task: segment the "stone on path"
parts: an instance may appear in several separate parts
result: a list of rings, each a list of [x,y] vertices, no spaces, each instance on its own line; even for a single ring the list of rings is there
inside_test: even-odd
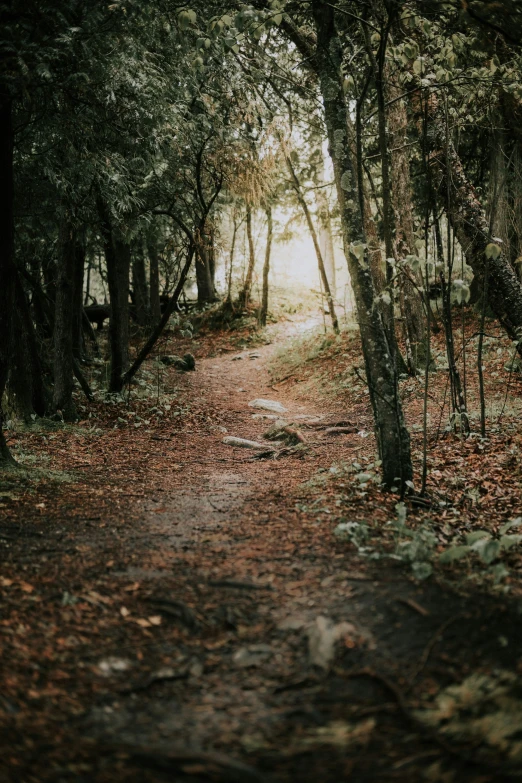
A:
[[[250,407],[267,410],[273,413],[283,414],[287,412],[287,409],[280,403],[276,401],[272,400],[259,398],[252,401],[248,403]]]

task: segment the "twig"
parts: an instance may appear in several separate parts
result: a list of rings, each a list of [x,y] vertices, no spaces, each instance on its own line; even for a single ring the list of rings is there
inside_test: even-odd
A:
[[[407,692],[411,689],[415,681],[424,668],[435,645],[439,640],[444,632],[452,624],[463,617],[463,614],[458,614],[453,617],[448,619],[439,627],[426,646],[421,656],[418,666],[411,677],[408,685]]]

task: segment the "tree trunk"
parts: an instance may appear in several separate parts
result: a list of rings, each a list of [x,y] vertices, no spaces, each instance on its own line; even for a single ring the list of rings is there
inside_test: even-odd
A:
[[[149,297],[147,286],[144,252],[141,240],[134,248],[132,264],[132,284],[134,299],[133,304],[134,304],[136,320],[139,326],[144,327],[150,322],[150,314],[148,305]]]
[[[302,192],[299,180],[294,169],[290,158],[285,154],[286,163],[293,183],[296,196],[305,216],[310,233],[314,246],[322,285],[324,289],[333,329],[337,335],[339,332],[339,327],[332,295],[330,288],[320,247],[319,242],[313,221],[305,198]]]
[[[178,301],[184,287],[194,254],[194,247],[191,243],[187,253],[187,258],[174,292],[168,303],[164,313],[146,343],[140,350],[133,364],[125,374],[122,379],[122,387],[130,382],[141,366],[143,362],[147,357],[161,335],[171,316],[178,306]]]
[[[397,258],[404,260],[408,255],[416,255],[410,170],[409,158],[407,146],[407,131],[408,121],[404,102],[399,99],[399,90],[390,78],[388,93],[388,118],[390,154],[390,170],[392,186],[392,202],[395,226],[395,245]],[[409,372],[415,374],[419,366],[426,358],[426,336],[425,321],[421,293],[421,281],[406,273],[401,279],[399,293],[404,337],[407,348],[406,352]]]
[[[8,383],[9,389],[9,400],[18,415],[29,423],[32,419],[32,415],[44,416],[50,400],[48,390],[44,378],[42,364],[39,353],[37,339],[25,292],[18,277],[15,284],[15,305],[13,335],[13,351]]]
[[[196,278],[198,294],[198,304],[201,306],[212,303],[216,301],[216,296],[212,278],[212,273],[206,234],[201,230],[199,237],[196,259]]]
[[[149,260],[149,285],[150,305],[151,323],[154,324],[158,323],[161,317],[160,285],[159,272],[159,256],[157,244],[155,236],[150,235],[147,244]]]
[[[267,225],[267,234],[265,254],[262,276],[262,299],[260,311],[259,322],[262,327],[266,327],[268,308],[269,282],[269,277],[271,250],[273,233],[273,224],[272,209],[270,205],[266,205]]]
[[[412,470],[409,434],[405,426],[398,390],[394,359],[390,350],[381,314],[375,306],[375,290],[370,269],[364,229],[364,213],[360,190],[362,179],[361,161],[354,165],[348,137],[348,113],[343,92],[343,79],[341,71],[341,47],[335,28],[333,8],[324,0],[313,0],[313,10],[317,34],[316,66],[320,81],[330,152],[333,164],[343,232],[344,245],[357,307],[370,398],[374,414],[377,443],[382,465],[383,482],[387,487],[400,486],[403,491],[412,478]],[[350,230],[352,234],[352,244],[350,244]]]
[[[233,266],[235,250],[236,240],[237,237],[238,223],[234,213],[233,220],[233,230],[232,237],[229,260],[229,264],[227,288],[227,293],[225,303],[228,306],[230,306],[232,302],[232,284]]]
[[[57,271],[54,328],[54,376],[53,409],[61,412],[65,421],[73,421],[77,419],[77,413],[72,397],[74,385],[73,374],[73,335],[74,313],[74,285],[76,258],[76,244],[74,236],[74,230],[69,219],[64,215],[61,221],[58,248],[58,262]]]
[[[319,159],[319,163],[315,179],[317,186],[315,192],[315,199],[317,211],[319,244],[324,265],[326,275],[331,293],[334,299],[336,295],[336,280],[335,257],[332,230],[330,207],[326,190],[325,167],[322,144],[322,136],[318,139],[316,147]]]
[[[111,311],[109,326],[109,339],[111,354],[111,362],[109,392],[120,393],[123,387],[123,376],[128,366],[129,352],[129,291],[131,252],[129,244],[124,241],[112,224],[111,216],[107,207],[100,199],[98,203],[102,225]]]
[[[9,369],[11,334],[13,319],[15,275],[14,256],[14,228],[13,209],[14,193],[13,170],[13,139],[12,104],[8,92],[0,91],[0,180],[2,184],[0,190],[0,468],[14,463],[3,434],[4,414],[2,408],[2,399],[7,380]]]
[[[492,239],[489,225],[482,205],[474,188],[466,176],[459,156],[451,140],[447,144],[445,120],[438,109],[436,95],[429,95],[428,110],[428,120],[431,132],[426,136],[429,146],[429,162],[432,168],[433,176],[452,227],[463,250],[468,264],[474,272],[479,288],[483,288],[486,269],[485,249]],[[519,342],[519,352],[522,356],[522,345],[520,341],[522,333],[522,285],[504,252],[488,260],[488,304],[511,339]],[[411,101],[418,119],[422,122],[422,105],[419,99]],[[447,203],[448,183],[451,195],[450,204]]]
[[[253,237],[252,222],[252,213],[251,206],[247,204],[246,217],[246,228],[248,240],[249,256],[247,270],[243,286],[238,298],[238,304],[241,309],[247,308],[250,300],[255,264],[255,249]]]
[[[83,356],[84,352],[83,325],[83,292],[84,272],[86,255],[85,232],[79,230],[75,243],[75,259],[73,289],[73,356],[78,360]]]

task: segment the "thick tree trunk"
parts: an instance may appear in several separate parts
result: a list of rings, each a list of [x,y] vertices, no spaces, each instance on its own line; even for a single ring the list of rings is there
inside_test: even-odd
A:
[[[77,419],[77,414],[72,395],[74,385],[73,374],[73,335],[74,313],[74,287],[76,256],[76,244],[74,236],[74,230],[69,219],[63,215],[60,227],[56,288],[54,327],[54,376],[53,409],[61,412],[65,421],[73,421]]]
[[[265,254],[262,276],[262,299],[260,311],[259,322],[262,327],[266,327],[268,308],[269,284],[269,276],[271,252],[273,233],[273,219],[271,206],[267,205],[266,209],[267,221],[267,234]]]
[[[124,241],[112,224],[110,213],[106,205],[100,201],[98,202],[102,225],[111,311],[109,326],[109,339],[111,354],[111,362],[109,391],[116,393],[121,392],[123,385],[123,376],[128,367],[129,353],[129,291],[131,254],[130,245]]]
[[[139,326],[144,327],[150,322],[150,314],[148,305],[149,297],[147,286],[144,252],[140,242],[139,246],[135,247],[132,262],[132,284],[134,299],[135,317]]]
[[[13,210],[14,192],[13,169],[13,139],[12,104],[9,95],[0,88],[0,249],[0,468],[14,463],[3,434],[4,414],[2,407],[2,400],[8,376],[13,318],[15,283],[14,248],[14,227]]]
[[[356,206],[362,204],[360,189],[361,177],[360,160],[357,171],[352,158],[347,129],[348,112],[343,92],[343,80],[341,70],[341,46],[335,29],[333,8],[324,0],[313,0],[313,10],[317,34],[316,67],[320,80],[330,152],[333,164],[342,225],[345,250],[357,307],[370,398],[374,414],[377,443],[382,465],[383,482],[388,487],[399,486],[404,490],[412,478],[412,470],[409,435],[404,423],[401,403],[398,393],[396,372],[381,314],[375,304],[375,290],[369,264],[364,227],[364,212]]]
[[[250,300],[255,264],[255,249],[253,237],[252,216],[252,211],[250,205],[247,205],[246,216],[246,229],[247,233],[249,254],[246,274],[243,286],[238,297],[238,304],[240,308],[246,308],[248,305]]]

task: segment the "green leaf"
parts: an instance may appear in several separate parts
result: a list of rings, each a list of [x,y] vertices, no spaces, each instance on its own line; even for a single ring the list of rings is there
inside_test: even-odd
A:
[[[488,531],[482,530],[474,531],[466,535],[466,542],[469,547],[479,540],[486,538],[491,539],[491,535]]]
[[[501,535],[505,534],[509,530],[522,525],[522,517],[518,517],[513,520],[511,520],[500,527],[499,531]]]
[[[451,547],[440,554],[439,559],[440,564],[449,564],[459,560],[463,558],[470,553],[472,547],[465,545],[461,545],[459,546]]]
[[[481,539],[475,543],[471,548],[480,556],[484,563],[489,564],[494,561],[500,552],[501,546],[499,541],[491,539]]]
[[[421,561],[416,562],[412,563],[412,570],[415,577],[420,580],[424,580],[428,578],[433,572],[433,567],[429,562]]]
[[[505,535],[501,536],[500,541],[500,547],[504,550],[510,549],[511,547],[521,543],[522,541],[522,534],[513,534],[511,535]]]

